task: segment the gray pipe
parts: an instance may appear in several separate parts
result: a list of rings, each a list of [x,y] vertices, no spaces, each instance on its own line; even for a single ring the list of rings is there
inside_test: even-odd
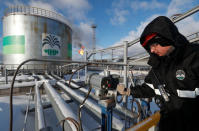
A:
[[[85,51],[85,61],[87,62],[88,61],[87,56],[88,58],[88,53],[89,52]],[[87,76],[88,67],[86,66],[85,66],[85,80]]]
[[[128,41],[125,41],[124,44],[124,65],[125,63],[124,70],[124,78],[123,85],[124,83],[126,90],[128,88],[128,84],[127,75],[127,65],[126,67],[127,63],[128,49]],[[125,103],[126,107],[127,107],[128,96],[124,96],[123,102]]]
[[[76,92],[67,86],[62,83],[58,81],[57,84],[62,90],[75,99],[80,103],[84,100],[85,96],[84,98],[84,95],[81,94]],[[88,98],[85,103],[86,104],[84,104],[86,108],[96,115],[97,117],[101,119],[101,109],[98,103],[97,103],[93,100]],[[124,126],[121,121],[122,120],[120,120],[117,118],[113,116],[113,128],[119,130],[124,130]]]
[[[24,87],[28,87],[35,86],[35,82],[33,81],[29,82],[25,82],[19,83],[15,83],[14,88]],[[0,85],[0,89],[7,89],[11,87],[11,84],[3,84],[5,85]]]
[[[49,81],[45,81],[44,83],[44,87],[49,98],[52,104],[53,108],[55,111],[57,117],[59,121],[63,120],[68,117],[72,118],[76,120],[77,120],[77,118],[75,114],[73,113],[71,107],[67,105],[63,99],[50,84]],[[76,129],[76,127],[70,122],[65,121],[64,127],[65,131],[75,131]]]
[[[85,97],[82,94],[78,93],[72,89],[62,83],[63,81],[64,83],[64,80],[60,79],[57,75],[56,78],[58,78],[60,81],[57,82],[57,85],[65,92],[76,100],[80,103],[83,101]],[[98,103],[97,103],[93,100],[89,98],[85,101],[85,104],[84,104],[86,108],[90,111],[96,116],[101,119],[101,108]],[[124,130],[124,126],[121,121],[117,118],[113,116],[113,128],[119,130],[119,131]],[[49,75],[47,75],[51,80],[53,77]],[[76,84],[72,83],[71,84],[72,86],[76,86],[74,85],[78,86]],[[60,82],[61,80],[62,82]]]
[[[43,110],[41,98],[39,90],[40,85],[41,87],[42,82],[36,82],[35,91],[35,131],[47,130],[50,131],[50,127],[46,127],[46,123],[45,122]]]
[[[127,109],[118,104],[115,105],[117,106],[113,109],[114,111],[119,113],[123,115],[123,116],[127,115],[126,116],[133,119],[136,119],[138,115],[137,113],[133,113]],[[56,77],[54,78],[61,80],[59,81],[66,82],[68,85],[69,83],[69,81],[66,81],[55,75],[49,76],[51,75],[46,75],[51,79],[55,79],[52,77]],[[99,100],[94,93],[91,92],[90,94],[90,98],[91,97],[96,100]],[[88,90],[84,88],[81,88],[78,90],[86,94],[88,93]],[[70,85],[71,83],[71,87],[72,86],[76,88],[79,88],[80,86],[76,84],[71,81]]]

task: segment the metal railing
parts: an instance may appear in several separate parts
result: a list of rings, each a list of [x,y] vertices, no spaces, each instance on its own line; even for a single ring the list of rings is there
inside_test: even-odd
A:
[[[4,15],[5,16],[6,16],[14,14],[21,14],[32,15],[41,16],[49,18],[56,20],[57,20],[66,24],[70,26],[71,28],[71,25],[69,21],[65,19],[65,17],[60,14],[57,13],[52,11],[36,7],[33,7],[21,5],[13,5],[15,6],[11,6],[6,9],[5,8]]]
[[[186,12],[175,17],[173,17],[170,19],[174,22],[172,23],[176,23],[193,14],[199,11],[199,6],[195,6],[197,7],[193,8],[190,10]],[[93,54],[103,52],[111,50],[119,49],[124,48],[124,44],[120,44],[122,45],[118,45],[102,49],[100,49],[95,51],[87,52],[90,54],[95,53]],[[128,47],[132,46],[133,45],[134,45],[140,41],[140,38],[138,38],[132,41],[128,42]]]
[[[192,42],[190,43],[194,42],[199,41],[199,32],[194,32],[196,33],[193,33],[185,37],[190,41],[188,42]]]

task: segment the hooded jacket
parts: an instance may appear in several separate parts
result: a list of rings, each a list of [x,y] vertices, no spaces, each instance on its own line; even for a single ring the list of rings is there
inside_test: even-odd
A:
[[[179,32],[177,28],[172,21],[168,18],[164,16],[159,16],[147,25],[142,34],[140,38],[140,43],[142,44],[145,40],[146,36],[155,33],[159,36],[167,40],[169,45],[173,45],[176,49],[168,56],[166,56],[160,57],[154,54],[150,53],[150,50],[147,50],[147,45],[144,47],[148,52],[150,54],[150,58],[149,59],[148,64],[152,66],[152,69],[155,73],[158,78],[159,82],[159,84],[165,85],[165,89],[167,93],[171,96],[178,98],[183,99],[189,98],[189,96],[181,96],[179,95],[179,91],[194,91],[198,89],[199,89],[199,45],[195,44],[190,44],[186,38]],[[152,71],[151,70],[147,76],[146,76],[144,84],[136,89],[136,86],[133,90],[134,97],[151,97],[157,95],[157,94],[154,89],[158,88],[157,82],[154,82],[154,76]],[[152,84],[153,87],[148,87],[149,84]],[[148,85],[145,83],[149,83]]]
[[[184,46],[188,44],[189,43],[185,37],[181,34],[179,32],[177,28],[172,21],[168,18],[164,16],[160,16],[156,18],[151,22],[147,25],[142,34],[140,38],[140,43],[143,43],[145,39],[146,36],[152,33],[156,33],[162,37],[163,37],[168,40],[171,41],[174,46]]]
[[[164,16],[159,16],[147,25],[142,34],[140,38],[140,42],[141,44],[145,41],[147,36],[153,33],[155,33],[159,36],[167,40],[169,43],[164,44],[175,46],[175,50],[167,56],[160,57],[152,53],[148,49],[149,44],[145,46],[144,47],[150,55],[149,59],[148,64],[152,66],[152,68],[149,72],[145,79],[145,81],[142,85],[133,87],[131,91],[134,98],[143,98],[154,97],[158,96],[161,101],[160,107],[162,116],[166,116],[163,114],[168,114],[170,123],[167,121],[168,124],[162,126],[161,128],[167,130],[173,130],[174,126],[178,129],[186,130],[186,128],[183,128],[183,122],[185,122],[184,118],[193,125],[188,127],[195,130],[195,126],[193,126],[194,121],[187,119],[186,112],[192,112],[193,115],[189,115],[189,117],[199,117],[198,112],[199,108],[198,104],[199,100],[198,94],[199,95],[199,44],[193,44],[189,43],[187,39],[179,32],[177,28],[172,21],[168,18]],[[169,97],[169,102],[165,102],[158,89],[158,84],[164,85],[164,88],[167,93]],[[174,116],[182,117],[183,121],[178,120],[181,127],[177,127],[176,125],[171,125],[176,122]],[[155,72],[159,82],[155,81],[153,72]],[[175,115],[179,113],[181,115]]]

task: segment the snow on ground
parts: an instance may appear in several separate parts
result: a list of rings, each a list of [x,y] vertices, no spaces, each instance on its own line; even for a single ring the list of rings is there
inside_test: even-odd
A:
[[[25,115],[23,112],[26,108],[26,104],[28,103],[27,99],[28,97],[24,95],[22,96],[14,96],[13,99],[13,131],[22,131],[22,130],[24,127],[24,121]],[[9,129],[9,96],[5,96],[7,97],[0,97],[0,130],[3,131],[8,131]],[[49,109],[44,109],[44,114],[47,126],[49,126],[53,128],[53,131],[62,131],[62,128],[59,126],[57,126],[58,121],[55,114],[54,110],[51,108],[47,108]],[[89,131],[92,129],[94,129],[100,126],[95,120],[91,117],[83,110],[82,111],[82,119],[84,131]],[[35,129],[35,114],[34,112],[30,112],[28,115],[27,123],[25,131],[34,131]],[[78,105],[75,103],[74,102],[70,103],[70,105],[73,110],[75,114],[79,114],[77,113],[78,109]],[[31,106],[29,107],[33,107],[34,101],[31,101]],[[43,97],[43,100],[47,102],[49,100]]]
[[[13,126],[14,131],[18,131],[22,130],[23,124],[24,116],[21,111],[21,109],[25,108],[25,100],[26,96],[19,96],[15,97],[14,95],[13,100]],[[3,131],[8,131],[9,129],[9,96],[5,96],[7,97],[0,97],[0,109],[1,107],[0,116],[0,129]]]

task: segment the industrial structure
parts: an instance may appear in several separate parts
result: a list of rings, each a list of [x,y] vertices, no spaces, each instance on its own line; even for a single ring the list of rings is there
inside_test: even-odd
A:
[[[155,130],[155,125],[158,121],[159,115],[153,112],[148,111],[141,103],[149,100],[138,99],[134,99],[129,96],[129,84],[140,84],[150,68],[146,63],[149,56],[147,53],[140,54],[130,57],[128,55],[128,50],[133,45],[139,42],[139,38],[129,42],[126,41],[121,45],[99,50],[95,50],[84,53],[85,61],[77,61],[71,60],[72,50],[71,36],[72,30],[69,23],[61,16],[53,12],[38,8],[21,6],[14,6],[7,9],[3,18],[3,65],[1,65],[0,90],[0,96],[10,95],[10,108],[9,127],[10,131],[14,130],[13,122],[13,95],[21,95],[27,93],[29,97],[27,107],[24,111],[25,117],[23,130],[49,131],[58,129],[48,124],[45,114],[46,109],[50,108],[54,111],[61,129],[68,131],[79,131],[86,130],[85,126],[90,126],[82,120],[85,115],[87,120],[90,116],[96,123],[91,123],[100,125],[99,130],[106,131],[117,130],[121,131],[128,130],[137,130],[146,129]],[[189,11],[172,18],[173,22],[175,23],[185,18],[199,10],[199,6]],[[35,124],[34,129],[27,129],[27,117],[30,112],[34,112]],[[91,60],[92,55],[98,53],[102,54],[110,53],[110,59],[105,59]],[[198,31],[186,37],[191,42],[198,42],[199,38]],[[119,60],[113,57],[113,53],[119,49],[123,49],[123,53]],[[145,119],[150,116],[151,119],[157,119],[152,125],[150,119]],[[34,101],[33,107],[30,107],[30,101]],[[75,110],[72,108],[71,103],[75,105]],[[50,100],[46,102],[44,98]],[[124,91],[121,95],[121,90]],[[142,125],[146,126],[143,129]]]
[[[4,15],[3,20],[3,64],[13,64],[18,65],[25,60],[32,58],[45,59],[67,60],[71,60],[72,56],[72,30],[68,21],[64,20],[63,16],[60,15],[51,11],[45,10],[40,8],[23,6],[12,6],[7,8]]]

